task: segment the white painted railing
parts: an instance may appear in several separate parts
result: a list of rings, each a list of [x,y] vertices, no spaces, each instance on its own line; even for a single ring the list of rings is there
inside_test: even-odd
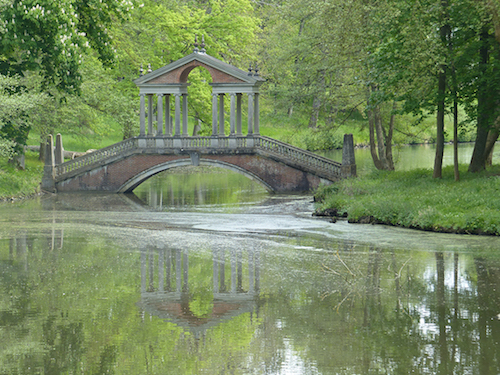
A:
[[[237,137],[183,137],[179,139],[181,147],[185,151],[199,151],[215,149],[219,151],[228,150],[228,152],[239,149],[251,150],[259,149],[280,159],[284,162],[289,162],[332,177],[341,176],[341,164],[329,159],[265,136],[257,136],[251,137],[239,136]],[[55,167],[55,177],[59,178],[66,174],[85,168],[100,164],[105,164],[106,160],[115,158],[121,154],[132,154],[136,152],[141,152],[145,149],[155,152],[173,152],[176,138],[170,137],[146,137],[144,138],[131,138],[66,162]],[[253,140],[253,146],[247,146],[251,144],[248,140]],[[217,146],[212,146],[215,139]]]

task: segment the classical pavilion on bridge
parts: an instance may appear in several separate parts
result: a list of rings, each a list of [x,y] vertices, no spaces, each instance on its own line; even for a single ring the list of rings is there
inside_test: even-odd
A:
[[[148,70],[147,74],[142,76],[134,81],[140,90],[140,136],[151,136],[184,137],[188,136],[188,77],[191,71],[198,67],[202,67],[209,71],[212,78],[212,130],[212,137],[226,137],[224,101],[226,94],[230,97],[230,123],[229,136],[242,136],[242,97],[245,93],[248,98],[248,135],[259,135],[259,88],[265,80],[258,75],[258,71],[250,69],[246,72],[206,54],[204,43],[202,42],[200,50],[196,42],[194,52],[174,62],[154,71]],[[156,128],[154,124],[153,108],[155,95],[157,100],[156,121]],[[175,110],[172,123],[170,109],[171,99],[175,104]],[[146,117],[146,99],[148,112]]]
[[[150,70],[133,82],[139,87],[140,103],[140,131],[138,135],[69,161],[64,162],[61,135],[58,135],[54,155],[53,138],[49,135],[46,146],[46,155],[42,188],[49,191],[102,191],[122,193],[131,192],[140,184],[156,174],[169,169],[190,165],[206,165],[229,169],[253,179],[270,191],[277,192],[294,192],[314,190],[321,184],[328,184],[346,177],[355,176],[356,172],[352,134],[344,136],[344,145],[342,163],[337,162],[272,138],[260,135],[259,122],[259,88],[265,80],[259,76],[256,69],[244,71],[206,54],[203,42],[199,47],[195,42],[194,52],[155,71]],[[212,133],[209,137],[188,135],[188,77],[191,71],[198,67],[208,70],[212,78]],[[247,129],[244,135],[242,127],[243,98],[247,99]],[[229,129],[225,129],[225,99],[228,95],[230,100]],[[175,112],[171,114],[171,101]],[[156,115],[154,109],[156,103]]]

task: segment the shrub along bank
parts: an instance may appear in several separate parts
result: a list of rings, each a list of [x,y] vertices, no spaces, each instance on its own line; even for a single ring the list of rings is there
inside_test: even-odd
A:
[[[10,200],[29,197],[40,193],[40,184],[43,174],[43,163],[38,160],[38,153],[27,151],[25,157],[25,170],[19,170],[7,162],[7,158],[0,158],[0,201]]]
[[[432,170],[395,171],[397,172],[377,171],[361,177],[343,180],[332,185],[321,187],[316,194],[317,208],[316,215],[346,217],[351,223],[363,223],[384,224],[439,232],[500,235],[500,166],[493,167],[484,172],[472,174],[466,171],[467,166],[461,166],[461,180],[455,183],[452,167],[444,168],[443,179],[432,179]]]

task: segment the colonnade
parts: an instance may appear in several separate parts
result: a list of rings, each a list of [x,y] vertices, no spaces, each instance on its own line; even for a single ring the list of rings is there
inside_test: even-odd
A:
[[[140,137],[148,136],[185,137],[189,136],[188,131],[188,100],[187,87],[183,87],[181,91],[176,93],[140,93]],[[242,136],[242,99],[243,93],[237,92],[217,92],[215,89],[212,95],[212,136],[217,136],[222,137],[226,136],[225,121],[225,96],[229,94],[230,102],[230,111],[229,115],[230,123],[229,136]],[[255,92],[248,92],[248,126],[247,135],[260,135],[259,112],[259,93]],[[171,96],[173,96],[174,108],[174,117],[171,116]],[[156,96],[156,125],[155,127],[154,104],[154,96]],[[146,99],[147,101],[147,117],[146,114]],[[146,127],[146,116],[147,118],[147,130]]]
[[[141,293],[159,292],[164,293],[189,293],[189,250],[161,249],[155,249],[151,247],[141,249]],[[252,295],[259,292],[260,286],[260,255],[258,250],[247,250],[248,258],[244,262],[242,250],[229,250],[230,281],[226,279],[226,252],[222,249],[214,249],[212,253],[213,283],[213,292],[214,298],[224,294],[233,295],[243,293]],[[243,266],[246,262],[248,271],[247,279],[248,285],[245,291],[243,287]],[[157,253],[157,266],[154,265]]]

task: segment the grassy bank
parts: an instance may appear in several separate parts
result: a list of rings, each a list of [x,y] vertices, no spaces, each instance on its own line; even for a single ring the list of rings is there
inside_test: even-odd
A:
[[[43,173],[43,163],[38,160],[38,153],[27,151],[25,160],[26,170],[18,170],[8,163],[6,158],[0,158],[0,201],[10,199],[18,199],[33,196],[40,193],[40,185]]]
[[[346,216],[350,222],[361,223],[378,223],[441,232],[500,235],[500,166],[496,166],[483,173],[473,174],[466,172],[467,166],[461,166],[461,181],[455,182],[453,178],[453,168],[444,168],[443,179],[433,179],[431,170],[418,170],[395,172],[377,171],[361,177],[345,180],[319,189],[316,196],[318,202],[318,211],[333,216]]]

